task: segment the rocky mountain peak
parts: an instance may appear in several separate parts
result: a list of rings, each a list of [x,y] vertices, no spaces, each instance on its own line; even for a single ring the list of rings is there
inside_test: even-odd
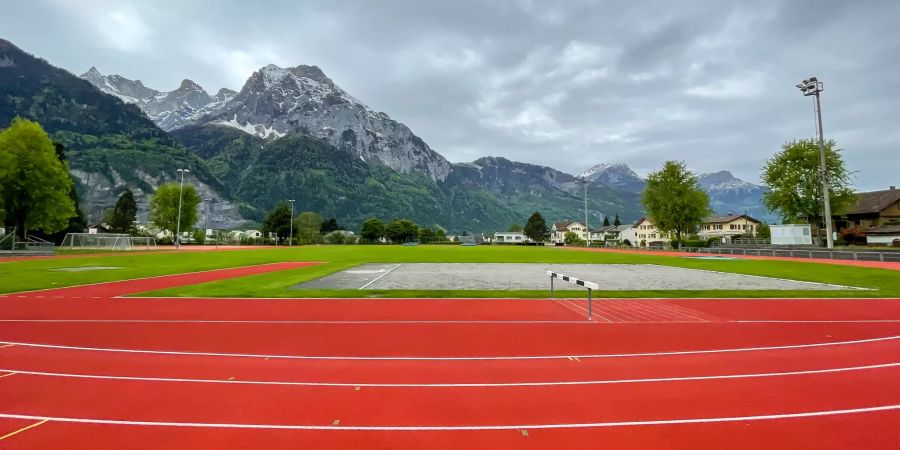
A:
[[[183,79],[178,89],[179,90],[203,90],[203,88],[195,82],[189,79]]]

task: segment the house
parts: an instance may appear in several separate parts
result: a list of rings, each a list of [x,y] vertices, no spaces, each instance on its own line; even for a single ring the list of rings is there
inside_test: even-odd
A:
[[[834,230],[838,232],[847,228],[857,228],[864,233],[871,227],[879,227],[894,222],[900,222],[900,191],[895,186],[891,186],[886,190],[857,193],[856,201],[841,214],[833,216]]]
[[[900,247],[900,224],[895,225],[886,225],[870,227],[865,231],[867,245],[883,245]]]
[[[643,246],[647,246],[655,242],[657,243],[662,242],[668,243],[671,239],[670,235],[659,231],[650,218],[646,217],[642,217],[633,225],[635,241],[631,241],[633,245]]]
[[[611,243],[615,244],[636,246],[640,243],[637,239],[637,229],[631,224],[625,224],[617,226],[615,231],[618,235],[618,239]],[[628,244],[625,244],[627,240]]]
[[[526,236],[521,232],[496,232],[493,236],[493,243],[500,244],[519,244],[532,243],[531,239]]]
[[[702,239],[719,238],[724,242],[729,243],[733,238],[745,235],[755,236],[761,221],[751,217],[746,214],[729,214],[722,216],[714,216],[706,218],[702,223],[698,234]]]
[[[553,224],[551,228],[550,242],[557,244],[564,243],[565,235],[568,232],[574,232],[580,239],[584,240],[588,239],[586,228],[578,222],[566,220],[564,221],[558,221]]]

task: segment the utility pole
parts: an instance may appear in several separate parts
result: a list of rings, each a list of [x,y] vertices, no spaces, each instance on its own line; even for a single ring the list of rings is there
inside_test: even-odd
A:
[[[796,85],[805,96],[815,96],[815,103],[820,160],[820,172],[819,174],[823,190],[824,218],[826,228],[827,248],[833,249],[833,242],[832,219],[830,203],[830,197],[826,166],[826,160],[821,109],[820,93],[824,90],[823,83],[818,80],[817,77],[811,77]]]
[[[293,229],[294,209],[294,205],[295,199],[291,199],[287,201],[289,201],[291,205],[291,210],[290,223],[289,230],[290,228],[289,239],[289,246],[293,246]]]
[[[587,193],[587,189],[588,183],[585,177],[581,177],[580,182],[583,186],[584,212],[584,218],[585,216],[584,224],[586,235],[586,243],[589,248],[591,244],[591,237],[588,222],[588,212]]]
[[[181,176],[179,195],[178,211],[177,215],[176,232],[175,241],[176,249],[180,249],[180,242],[181,238],[180,233],[180,224],[182,204],[183,191],[184,177],[185,173],[191,172],[187,169],[177,169]]]
[[[206,245],[206,241],[208,226],[210,211],[211,213],[210,204],[213,199],[209,198],[205,198],[204,201],[206,208],[206,213],[204,217],[204,245]]]

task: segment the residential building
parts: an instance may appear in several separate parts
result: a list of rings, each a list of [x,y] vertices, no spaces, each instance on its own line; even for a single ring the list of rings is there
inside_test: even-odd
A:
[[[659,231],[650,218],[646,217],[642,217],[634,224],[635,234],[635,241],[632,241],[632,244],[638,246],[648,246],[652,243],[662,242],[667,243],[672,239],[669,234],[665,233]]]
[[[632,225],[629,224],[625,225],[614,226],[612,225],[599,227],[591,231],[591,241],[603,241],[610,245],[616,245],[625,239],[629,239],[629,242],[633,242],[633,237],[623,237],[622,234],[624,231],[632,229]]]
[[[844,229],[855,227],[864,233],[871,227],[878,227],[895,222],[900,222],[900,191],[895,186],[891,186],[886,190],[857,193],[856,201],[841,214],[833,216],[834,230],[838,232]]]
[[[521,232],[496,232],[493,236],[493,243],[500,244],[517,244],[532,243],[531,239],[526,236]]]
[[[755,236],[761,223],[762,222],[745,214],[730,214],[723,216],[714,216],[706,218],[701,225],[698,235],[701,239],[719,238],[726,243],[730,243],[733,238],[745,235],[751,236]]]
[[[865,231],[867,245],[883,245],[900,247],[900,224],[896,225],[886,225],[871,227]]]
[[[553,224],[550,231],[551,231],[550,241],[555,244],[564,243],[565,235],[568,232],[574,232],[580,239],[584,240],[588,239],[586,228],[579,222],[564,220],[566,221],[558,221]]]

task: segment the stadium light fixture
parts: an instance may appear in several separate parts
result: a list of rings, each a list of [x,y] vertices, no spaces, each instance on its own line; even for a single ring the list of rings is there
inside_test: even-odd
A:
[[[827,176],[825,151],[822,118],[820,94],[824,89],[823,83],[819,81],[815,75],[804,80],[797,86],[805,96],[815,96],[815,103],[816,117],[820,162],[819,175],[822,183],[823,195],[824,218],[826,229],[826,236],[827,248],[833,249],[832,219],[831,215],[830,198]]]
[[[289,227],[290,231],[289,236],[289,246],[293,246],[293,230],[294,208],[294,204],[295,200],[293,199],[289,199],[288,202],[290,202],[291,206],[291,212],[290,225]]]
[[[180,168],[175,171],[181,174],[181,178],[180,182],[179,197],[178,210],[176,228],[176,232],[175,241],[176,249],[180,248],[181,235],[180,234],[180,224],[182,205],[183,193],[184,175],[191,172],[187,169],[180,169]]]

